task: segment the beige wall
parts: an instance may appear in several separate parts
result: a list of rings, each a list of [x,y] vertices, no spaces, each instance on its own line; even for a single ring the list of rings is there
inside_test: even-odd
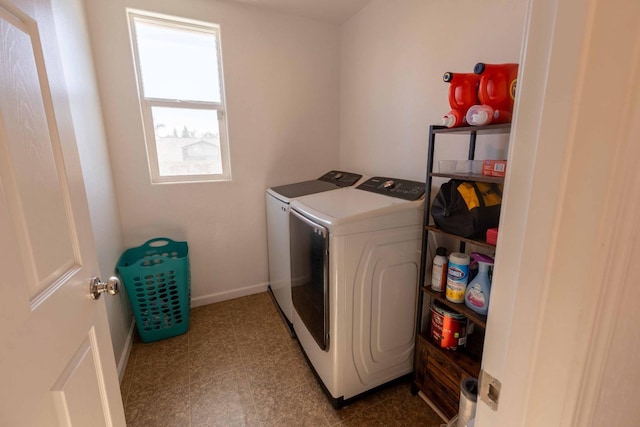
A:
[[[441,80],[445,72],[472,72],[476,62],[496,63],[519,62],[527,0],[492,0],[480,2],[474,1],[374,0],[341,28],[340,77],[340,160],[342,168],[360,170],[369,175],[384,175],[424,181],[429,124],[440,124],[441,117],[449,111],[448,98],[448,85]],[[495,143],[485,146],[487,157],[506,158],[505,138],[497,138]],[[439,158],[456,158],[461,149],[464,157],[466,148],[455,148],[457,144],[453,143],[452,150],[437,153]]]
[[[195,306],[266,289],[268,277],[264,191],[268,187],[317,177],[338,165],[339,41],[338,27],[332,25],[260,10],[246,5],[204,0],[162,1],[142,0],[86,0],[87,11],[110,148],[126,246],[136,246],[153,237],[164,236],[189,242],[192,279],[192,296]],[[220,23],[227,101],[232,174],[232,182],[188,184],[150,185],[125,12],[126,7],[134,8]]]
[[[374,1],[341,27],[267,11],[241,4],[201,0],[173,1],[129,0],[85,0],[116,190],[118,195],[124,247],[136,246],[153,237],[165,236],[190,242],[194,306],[263,290],[268,280],[264,191],[267,187],[316,177],[339,164],[342,169],[373,175],[388,175],[424,181],[428,124],[436,123],[448,111],[447,86],[441,79],[445,71],[470,72],[476,62],[518,62],[526,0],[505,0],[486,2],[425,2],[420,0]],[[233,180],[226,183],[150,185],[125,14],[126,6],[219,23],[221,27]],[[506,158],[506,137],[483,145],[489,157]],[[439,158],[452,158],[461,154],[455,143],[450,150],[439,153]]]
[[[108,277],[114,274],[117,260],[122,250],[122,236],[118,209],[102,115],[89,43],[83,4],[81,0],[54,0],[53,5],[61,55],[69,96],[70,105],[83,174],[96,249],[100,277],[106,281]],[[131,330],[132,313],[126,293],[122,292],[117,295],[105,297],[111,335],[116,362],[122,376],[128,355],[127,339]]]
[[[440,124],[441,117],[448,112],[448,85],[441,80],[444,72],[471,72],[476,62],[501,63],[520,61],[528,0],[448,1],[399,0],[395,1],[374,0],[341,28],[340,79],[340,159],[341,167],[362,170],[365,174],[394,176],[425,181],[429,124]],[[508,158],[508,136],[478,136],[478,158]],[[466,158],[468,136],[439,135],[438,139],[447,139],[445,144],[439,143],[435,159]],[[505,317],[511,314],[510,302],[505,302]],[[434,179],[434,189],[443,181]]]

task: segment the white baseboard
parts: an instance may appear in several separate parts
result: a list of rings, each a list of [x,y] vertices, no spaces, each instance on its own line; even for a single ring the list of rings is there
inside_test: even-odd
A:
[[[268,289],[268,283],[263,283],[238,289],[211,294],[203,296],[197,297],[191,299],[191,307],[196,307],[232,299],[267,291]]]
[[[131,322],[123,350],[119,358],[117,367],[119,379],[120,382],[122,382],[124,375],[128,362],[132,347],[133,340],[135,329],[135,319],[132,315]]]

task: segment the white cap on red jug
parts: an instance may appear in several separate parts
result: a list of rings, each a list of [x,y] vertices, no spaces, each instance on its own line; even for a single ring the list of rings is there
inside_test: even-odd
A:
[[[467,111],[466,118],[468,124],[478,126],[489,124],[492,120],[493,110],[490,106],[486,105],[474,105]]]
[[[448,114],[442,117],[442,125],[447,127],[451,127],[455,125],[456,123],[456,118],[452,114]]]

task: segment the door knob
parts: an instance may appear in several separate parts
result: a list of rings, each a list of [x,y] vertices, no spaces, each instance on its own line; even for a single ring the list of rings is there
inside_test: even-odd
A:
[[[101,281],[100,278],[96,277],[92,278],[89,283],[90,289],[90,297],[95,300],[99,299],[103,292],[107,292],[112,295],[116,295],[119,291],[120,286],[120,282],[119,277],[113,276],[108,279],[106,283]]]

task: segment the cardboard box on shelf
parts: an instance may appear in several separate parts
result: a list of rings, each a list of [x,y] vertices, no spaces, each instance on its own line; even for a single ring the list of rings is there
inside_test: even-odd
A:
[[[506,160],[483,160],[482,175],[488,176],[499,177],[504,177],[506,169]]]

